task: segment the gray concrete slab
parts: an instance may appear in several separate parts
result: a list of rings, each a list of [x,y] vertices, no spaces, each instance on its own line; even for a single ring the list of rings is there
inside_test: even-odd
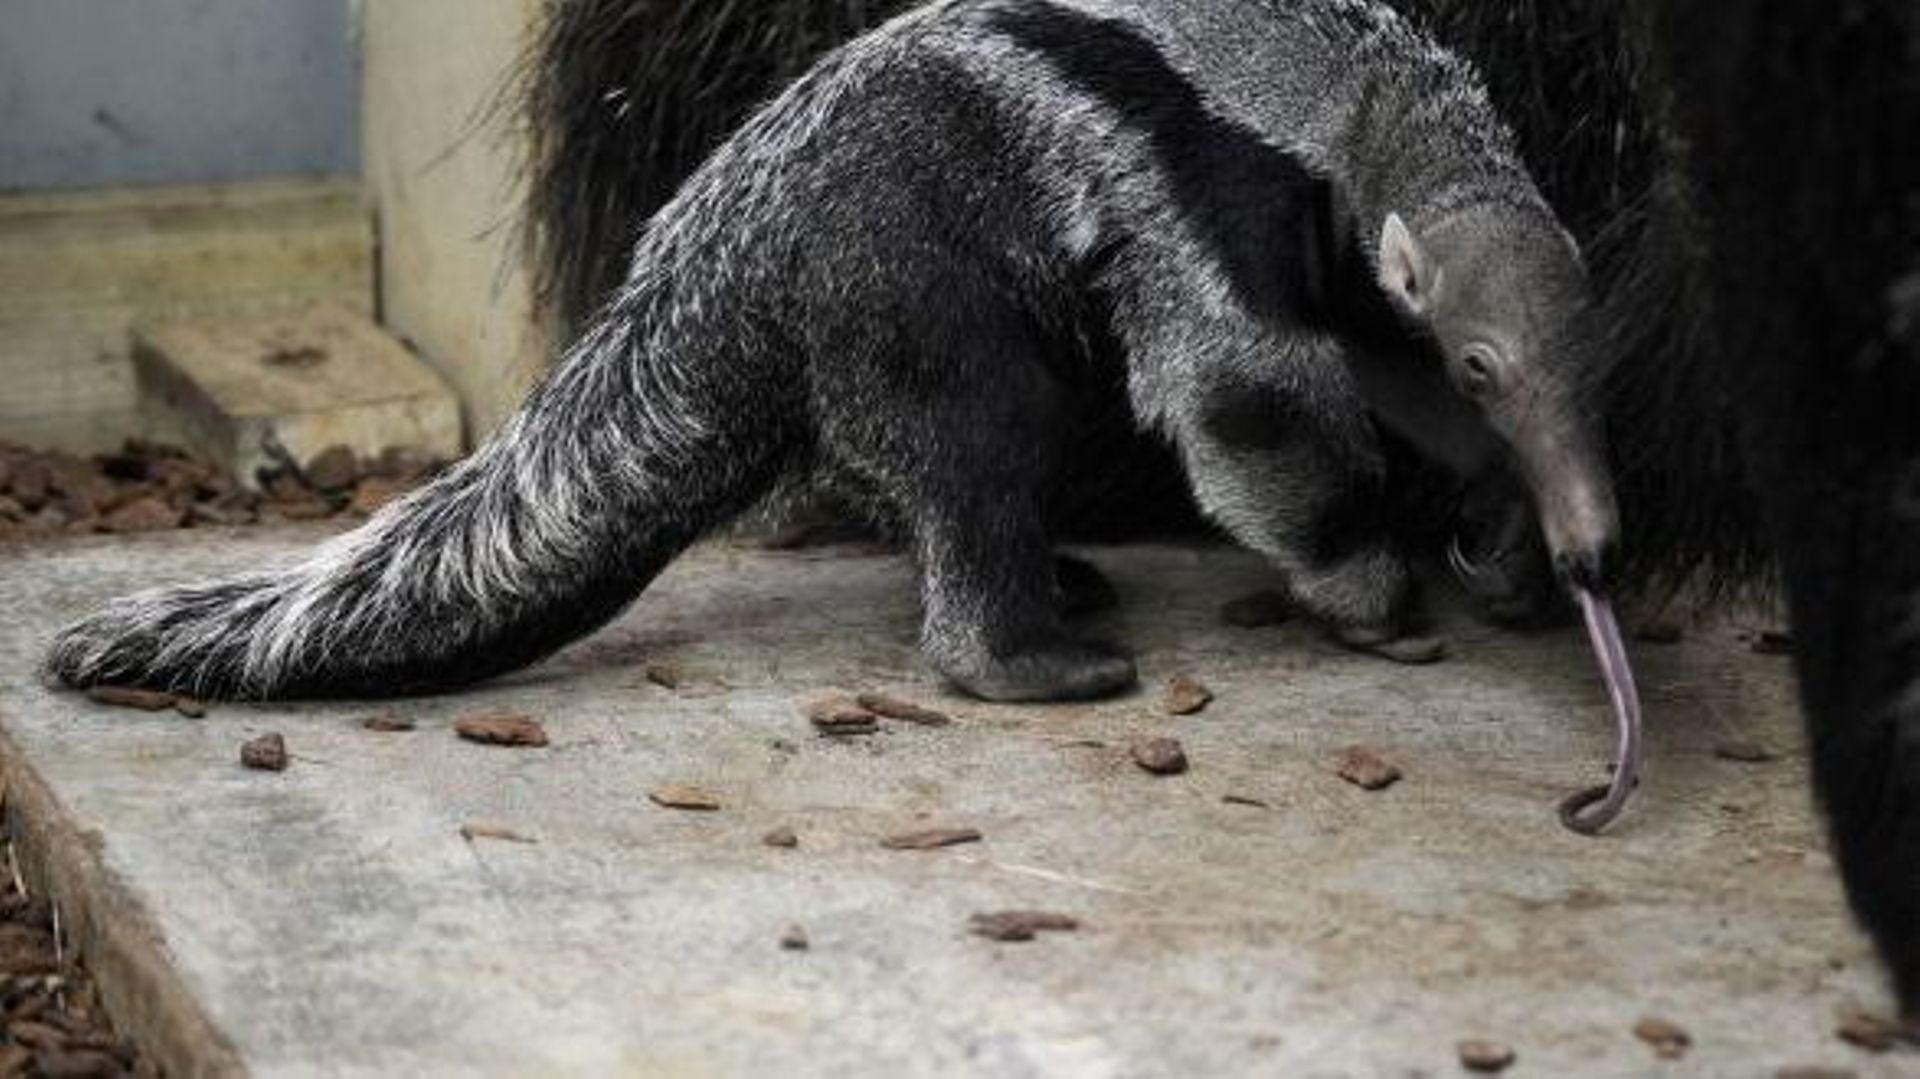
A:
[[[314,533],[262,532],[213,539],[202,533],[7,552],[0,577],[13,616],[0,629],[0,719],[77,824],[100,835],[99,858],[151,912],[185,984],[258,1072],[991,1075],[1453,1074],[1457,1038],[1492,1037],[1519,1051],[1515,1074],[1765,1074],[1782,1065],[1834,1064],[1868,1075],[1912,1073],[1913,1057],[1870,1057],[1832,1038],[1838,1008],[1886,1005],[1868,948],[1850,925],[1810,802],[1784,660],[1751,654],[1730,625],[1637,653],[1651,721],[1652,788],[1616,835],[1583,840],[1555,823],[1554,800],[1597,777],[1610,747],[1610,721],[1579,640],[1567,634],[1521,639],[1448,618],[1457,658],[1433,668],[1401,668],[1332,649],[1302,627],[1237,631],[1217,624],[1219,603],[1270,581],[1256,560],[1234,552],[1155,548],[1093,550],[1127,600],[1100,628],[1139,647],[1148,684],[1185,671],[1212,685],[1218,700],[1195,718],[1161,716],[1155,692],[1091,706],[995,707],[947,699],[917,663],[911,574],[898,558],[854,552],[761,553],[711,546],[678,563],[620,623],[535,670],[477,692],[398,705],[421,730],[382,736],[358,728],[370,705],[219,707],[205,720],[112,711],[38,687],[30,671],[55,622],[131,586],[202,577],[287,557]],[[827,688],[892,688],[949,706],[960,722],[835,743],[813,737],[797,705]],[[546,750],[501,750],[457,742],[451,720],[481,706],[536,712],[554,739]],[[968,915],[1009,906],[1059,910],[1085,919],[1082,932],[1005,945],[967,935]],[[1329,776],[1322,762],[1351,743],[1379,745],[1406,765],[1404,782],[1370,795]],[[1194,762],[1187,776],[1154,779],[1126,762],[1123,741],[1140,732],[1179,736]],[[888,852],[879,837],[929,823],[977,826],[986,841],[935,853]],[[1697,1043],[1680,1064],[1659,1063],[1628,1029],[1647,1013],[1682,1023]],[[283,732],[297,760],[283,775],[242,771],[238,743],[267,729]],[[665,781],[703,784],[726,802],[716,813],[671,812],[643,795]],[[1784,752],[1771,764],[1724,762],[1711,749],[1725,738],[1762,741]],[[464,842],[457,829],[474,820],[510,825],[538,843]],[[642,667],[666,661],[684,674],[677,691],[648,683]],[[759,836],[780,823],[799,831],[797,850],[769,849]],[[811,933],[810,952],[777,947],[790,921]]]

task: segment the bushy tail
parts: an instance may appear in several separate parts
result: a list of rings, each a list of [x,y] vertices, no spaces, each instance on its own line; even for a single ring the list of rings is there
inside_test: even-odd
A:
[[[294,568],[204,585],[154,590],[119,599],[60,633],[46,662],[51,676],[71,686],[138,685],[218,698],[388,696],[457,686],[527,665],[611,619],[684,547],[758,498],[770,481],[765,432],[772,428],[712,399],[712,388],[650,369],[624,333],[608,330],[590,338],[487,446],[425,488],[381,511],[359,530],[333,540]]]

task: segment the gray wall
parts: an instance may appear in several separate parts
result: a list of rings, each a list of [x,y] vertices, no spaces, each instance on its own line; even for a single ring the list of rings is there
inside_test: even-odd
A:
[[[195,182],[278,175],[355,172],[358,165],[357,80],[348,0],[0,0],[0,189]]]

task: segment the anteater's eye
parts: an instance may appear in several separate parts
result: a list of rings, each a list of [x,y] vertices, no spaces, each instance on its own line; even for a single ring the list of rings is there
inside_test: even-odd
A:
[[[1497,386],[1496,360],[1490,351],[1480,346],[1470,346],[1462,351],[1459,367],[1459,377],[1463,389],[1470,394],[1479,395],[1491,392]]]

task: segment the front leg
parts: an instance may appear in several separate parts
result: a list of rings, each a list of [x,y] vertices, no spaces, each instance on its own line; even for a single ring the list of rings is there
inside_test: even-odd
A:
[[[1192,360],[1161,421],[1174,435],[1200,507],[1241,543],[1265,555],[1283,572],[1299,605],[1327,625],[1341,642],[1409,663],[1440,658],[1438,642],[1408,638],[1411,583],[1406,561],[1394,542],[1386,485],[1385,461],[1367,410],[1346,373],[1336,343],[1324,338],[1305,337],[1295,340],[1264,339],[1244,351]]]

